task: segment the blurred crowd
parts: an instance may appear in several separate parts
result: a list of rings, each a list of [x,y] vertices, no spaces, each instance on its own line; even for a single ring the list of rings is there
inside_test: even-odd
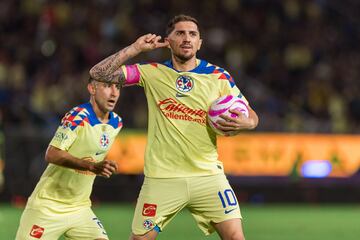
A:
[[[86,87],[89,69],[101,59],[130,44],[143,34],[151,32],[163,35],[167,22],[174,15],[184,13],[196,17],[201,25],[201,33],[204,43],[198,57],[225,68],[231,73],[240,88],[260,117],[259,131],[337,133],[360,133],[360,18],[357,12],[360,8],[360,2],[356,0],[216,0],[187,1],[175,0],[80,0],[76,1],[42,0],[1,0],[0,5],[0,98],[1,114],[5,128],[54,130],[62,115],[72,107],[89,99]],[[116,110],[122,116],[126,128],[147,128],[147,107],[143,91],[139,86],[123,89],[121,98]],[[140,55],[130,61],[164,61],[170,56],[167,48]]]

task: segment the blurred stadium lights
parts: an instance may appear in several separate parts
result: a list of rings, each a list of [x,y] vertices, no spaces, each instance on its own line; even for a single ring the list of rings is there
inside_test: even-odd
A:
[[[54,41],[52,40],[47,40],[43,42],[41,46],[41,52],[44,56],[48,57],[53,55],[54,54],[56,49],[56,45]]]
[[[332,169],[332,165],[329,160],[309,160],[305,162],[304,162],[302,166],[301,167],[301,174],[303,177],[310,178],[323,178],[329,176],[329,173],[330,175]]]

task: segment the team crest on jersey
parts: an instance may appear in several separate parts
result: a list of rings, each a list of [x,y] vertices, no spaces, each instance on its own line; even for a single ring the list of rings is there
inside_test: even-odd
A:
[[[109,146],[110,142],[109,135],[107,133],[103,133],[101,136],[100,140],[100,144],[101,148],[105,149]]]
[[[192,90],[194,83],[193,79],[190,76],[182,75],[176,79],[176,88],[180,91],[186,93]]]
[[[44,228],[41,227],[37,225],[33,225],[31,230],[30,232],[30,236],[34,238],[40,239],[42,236],[44,232]]]
[[[148,219],[144,221],[143,224],[144,229],[149,230],[151,230],[154,226],[154,222],[152,220]]]

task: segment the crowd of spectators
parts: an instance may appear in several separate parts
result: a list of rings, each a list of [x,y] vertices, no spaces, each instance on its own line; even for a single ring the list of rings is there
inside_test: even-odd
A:
[[[250,101],[260,117],[259,131],[337,133],[360,133],[360,18],[357,12],[360,7],[360,3],[355,0],[219,0],[188,1],[174,0],[85,0],[74,1],[42,0],[1,0],[0,6],[0,105],[5,127],[20,129],[47,129],[53,132],[62,115],[73,106],[88,100],[88,94],[85,87],[90,67],[103,58],[128,45],[145,33],[153,32],[164,36],[167,21],[176,14],[183,13],[196,17],[202,26],[201,33],[204,43],[198,57],[226,68],[233,76],[237,84]],[[126,128],[147,128],[147,107],[142,88],[132,87],[123,90],[119,105],[116,110],[123,118]],[[164,61],[170,56],[166,48],[141,55],[131,61]]]

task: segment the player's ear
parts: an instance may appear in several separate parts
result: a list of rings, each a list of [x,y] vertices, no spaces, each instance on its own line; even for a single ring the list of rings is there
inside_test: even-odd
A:
[[[88,83],[87,87],[88,91],[90,94],[91,95],[95,95],[96,90],[95,83],[93,82],[89,82],[91,83]]]
[[[168,42],[169,44],[168,43],[167,48],[171,49],[170,45],[170,41],[168,37],[165,37],[164,40],[164,42]]]
[[[196,50],[200,50],[200,49],[202,45],[202,41],[204,40],[200,39],[199,40],[198,49]]]

